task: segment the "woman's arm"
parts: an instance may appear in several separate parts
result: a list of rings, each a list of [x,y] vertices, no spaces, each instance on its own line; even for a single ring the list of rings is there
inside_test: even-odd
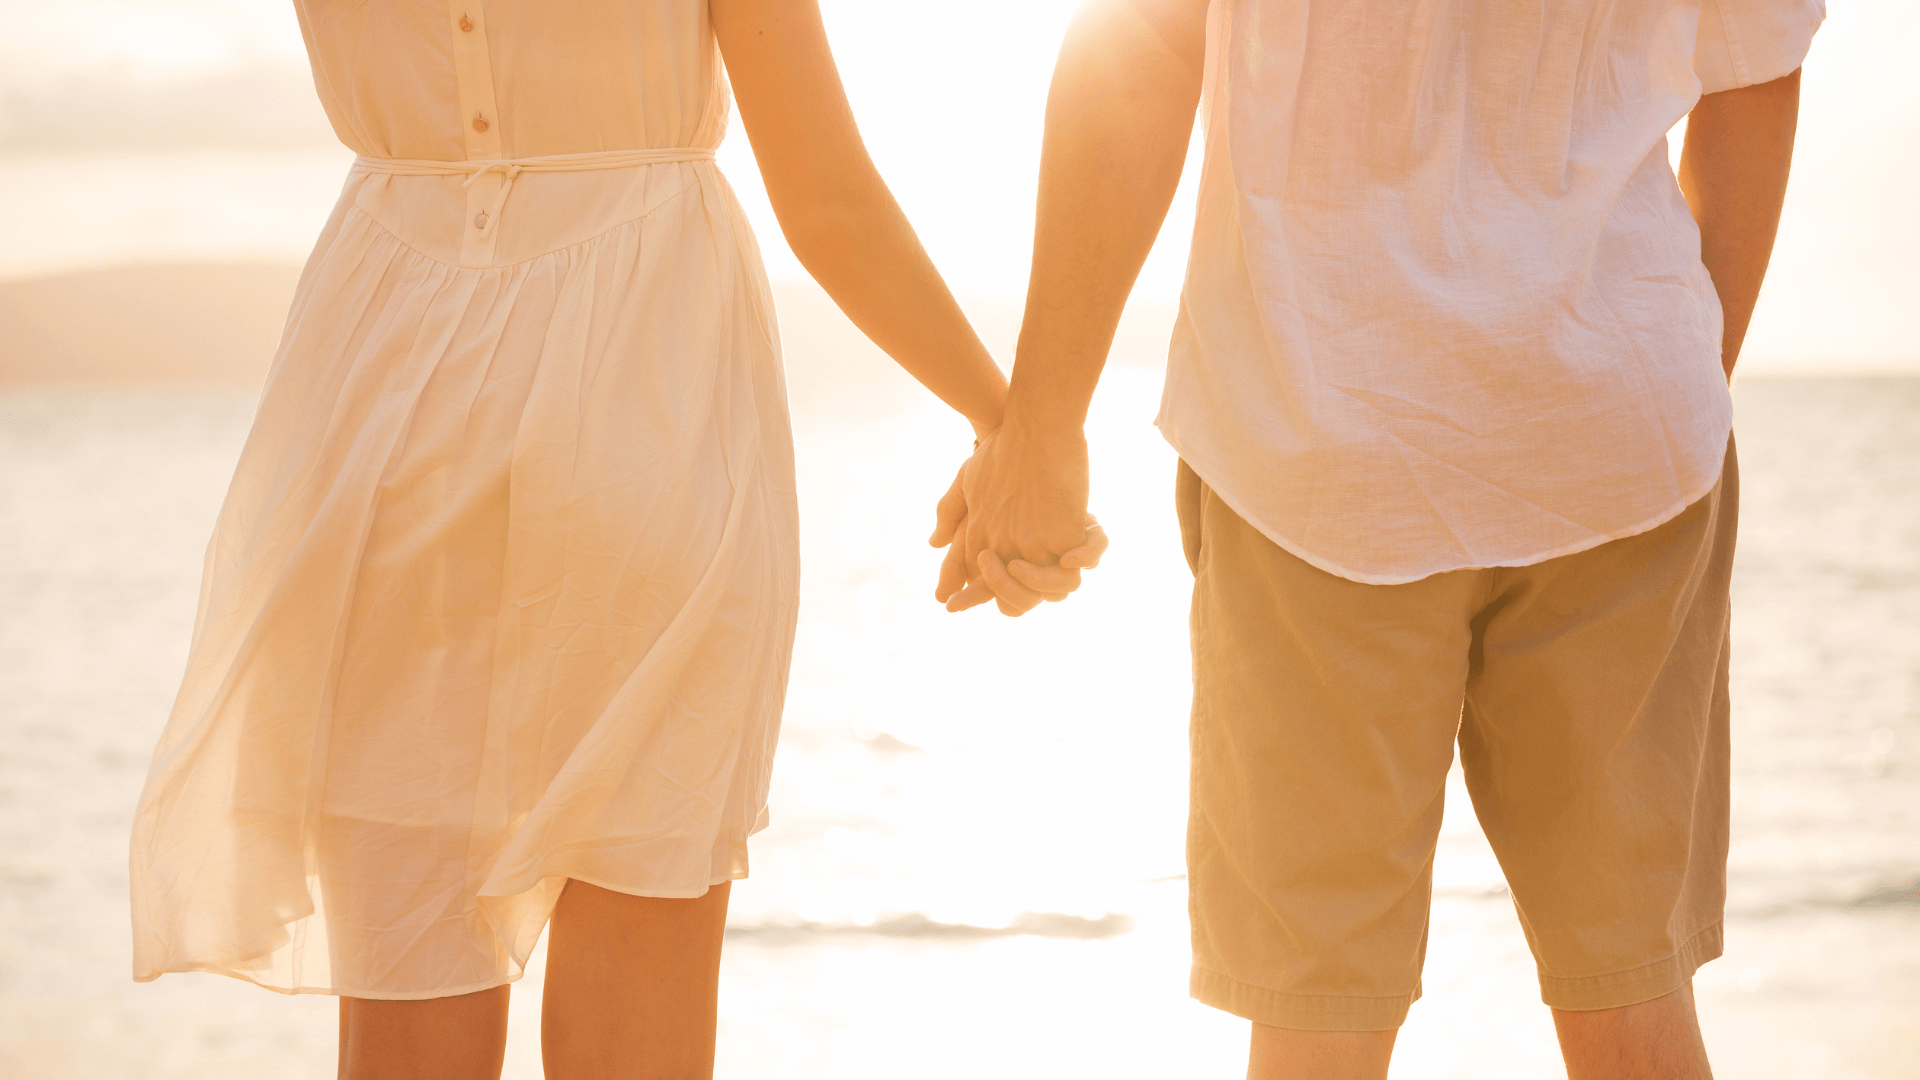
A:
[[[783,233],[796,256],[856,326],[928,389],[968,418],[980,435],[1001,425],[1006,379],[960,310],[869,157],[854,120],[828,44],[816,0],[711,0],[711,18],[739,109]]]

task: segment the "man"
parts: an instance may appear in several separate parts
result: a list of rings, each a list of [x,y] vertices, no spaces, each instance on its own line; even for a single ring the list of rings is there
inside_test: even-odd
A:
[[[1772,246],[1797,115],[1798,75],[1824,0],[1099,0],[1079,15],[1061,52],[1048,106],[1032,281],[1003,427],[983,440],[943,505],[937,542],[956,537],[939,593],[956,609],[993,598],[1014,615],[1077,585],[1077,568],[1057,560],[1087,532],[1084,416],[1125,299],[1176,189],[1197,103],[1205,103],[1207,145],[1193,248],[1159,425],[1183,457],[1177,496],[1195,584],[1190,864],[1195,997],[1253,1021],[1250,1077],[1380,1077],[1418,985],[1445,777],[1457,738],[1476,811],[1502,860],[1572,1077],[1708,1077],[1690,992],[1693,970],[1719,954],[1727,836],[1727,597],[1737,500],[1728,382]],[[1690,118],[1678,185],[1669,167],[1664,133]]]

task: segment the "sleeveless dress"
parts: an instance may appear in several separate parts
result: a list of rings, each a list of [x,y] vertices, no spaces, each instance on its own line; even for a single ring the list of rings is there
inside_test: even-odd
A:
[[[729,103],[704,0],[388,0],[375,4],[296,0],[318,90],[337,133],[360,157],[306,267],[249,437],[209,547],[188,668],[138,807],[130,863],[136,980],[185,969],[219,972],[284,992],[411,1000],[477,991],[517,979],[567,878],[647,897],[692,897],[747,872],[747,837],[761,828],[793,637],[799,575],[791,440],[770,293],[745,217],[713,162]]]

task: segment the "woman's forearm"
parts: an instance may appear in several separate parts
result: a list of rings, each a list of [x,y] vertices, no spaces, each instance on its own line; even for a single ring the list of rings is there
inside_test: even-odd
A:
[[[1710,273],[1723,309],[1722,368],[1731,376],[1751,318],[1772,251],[1787,182],[1797,124],[1800,72],[1771,82],[1703,96],[1689,116],[1679,173],[1679,182],[1701,232],[1701,259]]]
[[[913,229],[876,173],[866,182],[851,177],[833,190],[793,190],[774,202],[784,234],[799,261],[860,330],[935,395],[968,418],[978,434],[1000,426],[1006,394],[1006,380],[923,249]]]
[[[978,434],[1000,425],[1006,390],[1006,379],[960,310],[869,158],[850,111],[814,0],[710,0],[711,17],[740,112],[782,229],[797,257],[859,329],[920,382],[970,420]]]

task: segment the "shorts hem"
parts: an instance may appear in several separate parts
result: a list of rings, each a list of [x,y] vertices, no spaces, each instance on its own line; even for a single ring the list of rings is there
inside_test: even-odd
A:
[[[1382,997],[1329,995],[1290,994],[1242,982],[1217,972],[1195,966],[1190,977],[1190,996],[1201,1003],[1265,1026],[1297,1030],[1338,1031],[1372,1031],[1397,1029],[1405,1022],[1411,1003],[1421,997],[1419,987],[1407,994]]]
[[[1685,985],[1702,965],[1723,955],[1723,922],[1716,921],[1690,938],[1669,956],[1657,961],[1622,971],[1588,977],[1562,978],[1540,974],[1542,1001],[1550,1007],[1568,1011],[1587,1011],[1625,1007],[1664,997]]]

